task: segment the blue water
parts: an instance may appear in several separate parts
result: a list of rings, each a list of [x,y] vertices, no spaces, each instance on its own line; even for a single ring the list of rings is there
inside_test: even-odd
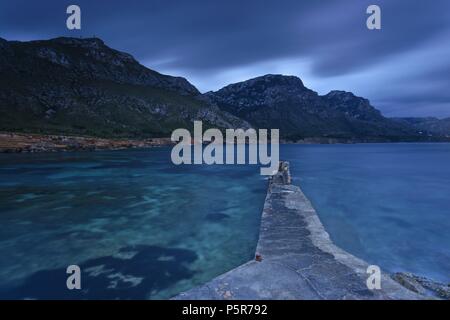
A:
[[[299,184],[316,209],[326,229],[336,244],[357,256],[390,272],[407,271],[450,283],[450,144],[356,144],[354,145],[287,145],[282,148],[282,158],[291,161],[291,169],[295,183]]]
[[[155,148],[146,150],[47,154],[0,154],[0,298],[45,298],[154,299],[167,298],[207,281],[220,274],[253,258],[259,230],[259,225],[267,184],[256,166],[175,166],[170,163],[170,148]],[[66,289],[66,268],[73,264],[80,265],[82,272],[81,291]]]
[[[45,154],[0,154],[0,298],[46,298],[157,299],[166,298],[205,282],[253,257],[258,235],[260,219],[267,183],[257,166],[175,166],[170,163],[170,148],[156,148],[146,150]],[[373,264],[380,265],[385,271],[408,271],[443,281],[450,281],[450,144],[359,144],[355,145],[282,145],[280,158],[290,160],[294,183],[299,184],[315,206],[324,225],[337,245]],[[82,291],[66,290],[66,267],[74,263],[82,268]]]

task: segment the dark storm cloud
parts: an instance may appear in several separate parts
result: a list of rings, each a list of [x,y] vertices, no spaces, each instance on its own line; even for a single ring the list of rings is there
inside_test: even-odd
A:
[[[450,88],[449,59],[441,52],[450,52],[450,12],[450,0],[425,1],[419,0],[320,0],[280,0],[276,1],[246,0],[200,0],[178,1],[163,0],[141,1],[46,1],[5,1],[0,2],[0,36],[10,39],[30,39],[47,38],[64,35],[73,36],[99,36],[111,47],[132,53],[138,60],[150,67],[186,76],[203,90],[214,89],[226,84],[226,80],[243,80],[247,77],[273,72],[273,65],[285,63],[283,70],[301,77],[308,83],[322,84],[323,90],[334,88],[353,90],[358,94],[367,94],[371,101],[378,102],[386,114],[401,114],[411,112],[405,106],[411,102],[425,101],[434,115],[450,115],[450,98],[445,87]],[[70,4],[79,4],[82,9],[82,32],[68,31],[65,27],[65,9]],[[371,4],[379,4],[382,10],[382,31],[368,31],[365,25],[366,7]],[[290,69],[289,61],[304,60],[309,70]],[[410,61],[410,67],[392,65],[391,59],[396,59],[404,64]],[[424,59],[414,57],[413,53],[429,50]],[[433,50],[442,54],[433,60]],[[420,89],[411,91],[409,85]],[[389,90],[382,89],[389,82]],[[222,75],[228,72],[228,78]]]

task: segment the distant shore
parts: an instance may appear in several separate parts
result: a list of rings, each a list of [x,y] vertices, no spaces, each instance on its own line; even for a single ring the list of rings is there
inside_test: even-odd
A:
[[[165,138],[131,139],[110,139],[94,137],[71,136],[61,135],[48,135],[38,134],[16,133],[8,133],[2,132],[0,135],[0,153],[25,153],[48,152],[75,151],[115,150],[133,148],[142,148],[169,145],[173,144],[169,138]]]
[[[42,134],[15,132],[0,132],[0,153],[31,153],[48,152],[81,151],[112,150],[135,148],[143,148],[159,146],[168,146],[174,144],[169,137],[145,138],[141,139],[123,138],[104,138],[88,136],[77,136],[58,134]],[[395,143],[404,142],[408,143],[431,142],[450,142],[450,140],[395,141],[397,140],[388,141],[380,139],[361,139],[343,138],[321,137],[311,137],[293,141],[281,139],[280,144],[345,144],[368,143]]]

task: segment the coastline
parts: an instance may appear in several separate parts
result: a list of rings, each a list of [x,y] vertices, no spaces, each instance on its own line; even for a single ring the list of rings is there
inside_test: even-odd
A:
[[[161,137],[141,139],[123,138],[105,138],[89,136],[78,136],[59,134],[44,134],[32,133],[10,132],[0,132],[0,153],[28,153],[51,152],[84,151],[109,150],[115,150],[135,148],[145,148],[150,147],[175,145],[169,137]],[[394,141],[362,139],[313,138],[306,138],[294,142],[281,139],[279,144],[299,144],[303,145],[318,144],[365,144],[388,143],[450,143],[450,140],[432,140],[410,141]]]
[[[26,153],[49,152],[82,151],[109,150],[116,150],[132,148],[139,148],[172,145],[170,138],[152,138],[136,140],[137,139],[112,139],[93,137],[58,135],[28,134],[24,133],[10,133],[0,132],[0,153]]]
[[[430,288],[424,286],[417,281],[412,284],[407,274],[396,274],[392,276],[382,270],[381,277],[381,289],[368,290],[366,283],[368,263],[354,256],[335,245],[324,228],[315,210],[300,188],[290,184],[290,175],[288,163],[282,161],[279,172],[270,179],[261,219],[260,234],[255,253],[255,259],[233,269],[204,284],[175,296],[175,300],[229,300],[240,299],[244,300],[285,299],[314,300],[329,299],[412,300],[441,298],[437,295],[429,292]]]
[[[299,187],[290,184],[289,163],[281,162],[280,171],[269,181],[260,228],[260,233],[254,261],[250,261],[221,275],[205,284],[175,296],[173,299],[331,299],[450,299],[450,285],[439,283],[432,280],[409,273],[382,274],[382,290],[368,290],[365,283],[368,276],[366,272],[368,264],[334,245],[310,202]],[[44,148],[35,150],[27,149],[11,152],[38,152],[114,150],[119,149],[160,146],[170,144],[169,138],[148,139],[145,145],[141,140],[114,140],[88,137],[27,135],[23,134],[0,133],[0,148],[3,135],[18,142],[20,138],[32,139],[37,144],[42,143],[42,136],[46,139],[44,143],[54,143],[56,146],[54,151],[49,150],[48,144],[43,144]]]

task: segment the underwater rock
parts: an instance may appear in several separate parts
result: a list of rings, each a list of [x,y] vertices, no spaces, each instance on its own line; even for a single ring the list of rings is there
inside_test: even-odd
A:
[[[208,221],[215,222],[219,222],[230,218],[230,216],[226,214],[222,213],[212,213],[205,216]]]
[[[445,284],[437,282],[427,278],[415,275],[411,273],[398,272],[391,275],[391,278],[399,283],[406,288],[414,292],[421,294],[425,296],[430,296],[442,299],[450,300],[450,284]]]

